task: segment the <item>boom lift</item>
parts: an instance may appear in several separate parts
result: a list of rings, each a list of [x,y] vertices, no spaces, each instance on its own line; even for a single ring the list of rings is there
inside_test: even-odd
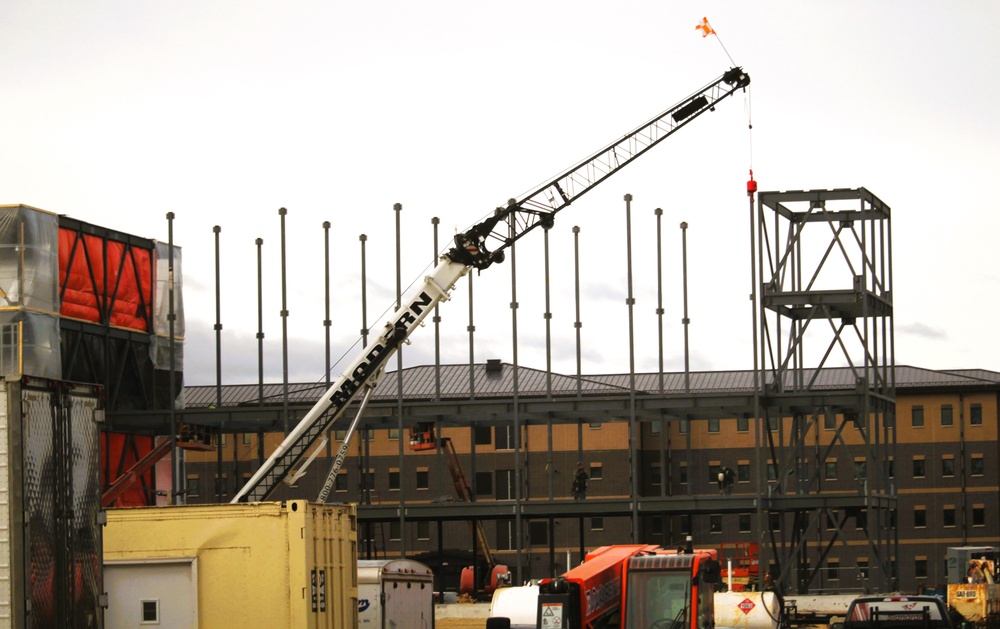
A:
[[[327,483],[331,483],[343,462],[351,436],[361,417],[361,412],[388,360],[408,338],[412,332],[439,303],[447,300],[454,285],[473,268],[481,271],[504,259],[506,249],[537,227],[551,227],[556,214],[625,166],[707,111],[714,110],[717,103],[749,85],[751,79],[741,68],[735,67],[680,102],[540,187],[520,200],[512,199],[490,217],[455,236],[453,244],[415,292],[403,300],[382,331],[360,354],[322,396],[237,494],[232,503],[266,501],[280,481],[301,476],[305,468],[294,469],[361,392],[365,394],[362,406],[351,423],[331,468]]]
[[[474,502],[474,495],[461,467],[458,456],[451,439],[447,437],[435,438],[433,423],[419,422],[412,425],[410,431],[410,446],[412,450],[419,451],[433,450],[438,443],[447,458],[449,471],[458,497],[464,502]],[[487,597],[491,596],[498,586],[509,585],[509,567],[496,562],[480,519],[469,525],[475,534],[478,550],[482,553],[487,569],[487,574],[482,593]],[[478,594],[475,565],[464,568],[461,574],[459,593],[474,596]]]

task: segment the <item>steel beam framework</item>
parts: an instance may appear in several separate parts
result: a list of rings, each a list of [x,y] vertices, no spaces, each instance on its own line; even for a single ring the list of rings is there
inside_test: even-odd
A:
[[[754,220],[756,266],[754,279],[756,400],[757,462],[760,502],[757,519],[765,537],[761,557],[785,592],[805,592],[816,585],[832,546],[849,543],[844,524],[853,520],[867,549],[870,586],[880,591],[894,591],[898,580],[895,564],[899,546],[896,525],[896,495],[892,480],[896,440],[890,208],[864,188],[759,193]],[[833,507],[815,499],[823,494],[828,464],[853,462],[858,491]],[[819,372],[830,367],[847,368],[854,378],[853,395],[825,390]]]

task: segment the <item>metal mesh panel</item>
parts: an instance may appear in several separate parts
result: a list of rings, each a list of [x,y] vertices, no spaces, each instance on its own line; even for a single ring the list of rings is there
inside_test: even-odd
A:
[[[52,415],[52,393],[47,391],[28,391],[23,395],[24,449],[24,486],[28,580],[27,586],[32,618],[36,627],[56,626],[56,555],[58,548],[55,517],[57,472],[56,467],[54,421]]]

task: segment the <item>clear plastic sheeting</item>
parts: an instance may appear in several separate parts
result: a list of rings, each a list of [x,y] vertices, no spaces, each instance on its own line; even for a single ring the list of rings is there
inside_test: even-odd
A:
[[[170,244],[157,241],[155,245],[155,287],[153,300],[154,306],[154,335],[150,348],[150,357],[156,369],[167,370],[171,369],[171,349],[173,353],[173,370],[183,372],[183,341],[185,332],[184,325],[183,290],[180,247],[173,245],[173,291],[172,310],[175,316],[173,325],[174,341],[171,348],[170,337],[171,289],[170,256]]]
[[[0,310],[0,376],[10,376],[19,377],[23,374],[52,379],[60,379],[62,370],[59,323],[59,317],[50,314],[21,310]]]
[[[58,309],[58,215],[23,205],[1,205],[0,210],[0,308],[26,308],[56,314]]]

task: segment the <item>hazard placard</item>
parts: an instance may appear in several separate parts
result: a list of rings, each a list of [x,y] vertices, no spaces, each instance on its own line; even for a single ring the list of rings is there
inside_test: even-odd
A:
[[[562,603],[541,603],[541,623],[539,629],[562,629],[563,623],[563,607]]]
[[[755,606],[754,602],[747,598],[738,604],[738,608],[745,614],[749,614]]]

